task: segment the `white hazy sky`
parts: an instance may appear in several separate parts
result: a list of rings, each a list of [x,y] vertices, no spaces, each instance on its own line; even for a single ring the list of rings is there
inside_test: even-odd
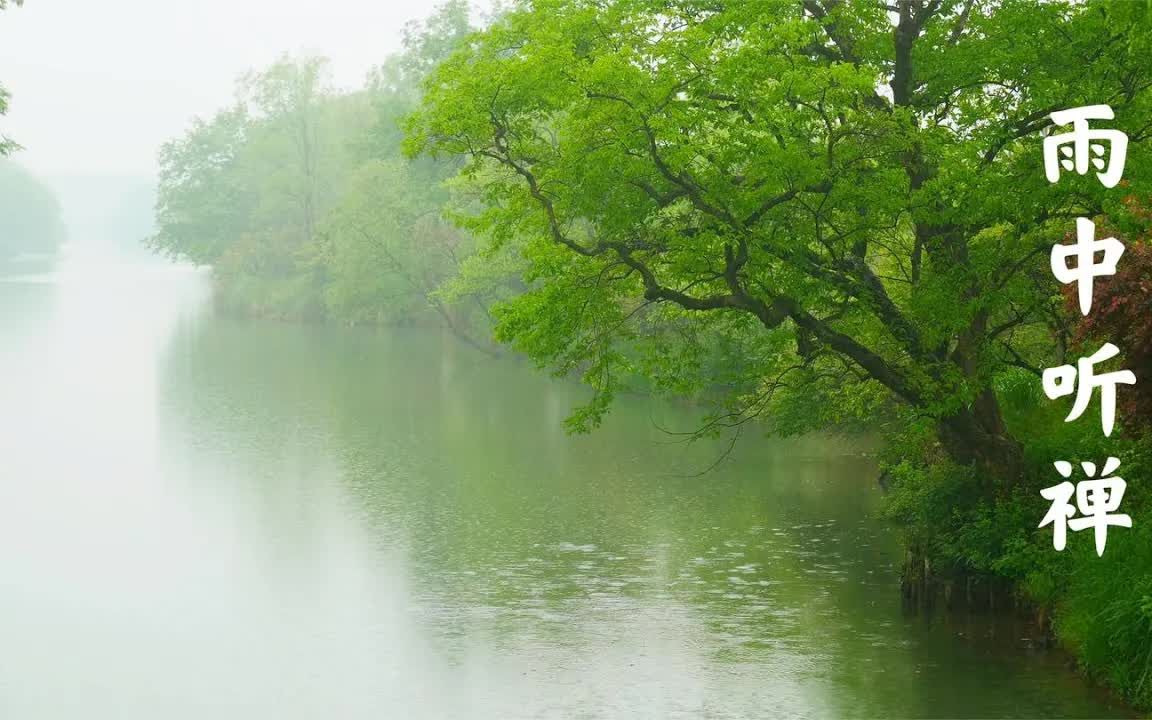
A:
[[[0,118],[0,131],[26,147],[15,159],[41,175],[155,175],[156,150],[163,141],[182,132],[194,115],[208,115],[232,99],[235,79],[244,71],[269,64],[284,52],[315,52],[330,57],[338,86],[358,86],[368,69],[399,48],[401,29],[407,21],[429,16],[437,0],[26,0],[23,7],[12,7],[0,14],[0,81],[12,94],[8,115]]]

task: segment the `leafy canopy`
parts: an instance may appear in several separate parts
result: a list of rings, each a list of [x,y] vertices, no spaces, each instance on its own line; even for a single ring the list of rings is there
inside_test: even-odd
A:
[[[636,371],[679,389],[709,385],[716,352],[732,354],[719,423],[737,422],[773,407],[784,429],[801,430],[891,405],[936,421],[952,456],[967,461],[984,446],[1011,451],[992,387],[995,377],[1013,367],[1032,372],[1055,359],[1052,338],[1063,321],[1044,255],[1074,219],[1113,211],[1121,193],[1107,193],[1093,177],[1068,176],[1051,186],[1044,177],[1040,141],[1052,110],[1108,102],[1131,140],[1126,178],[1133,188],[1147,186],[1152,70],[1148,7],[1137,3],[1042,3],[1020,0],[901,0],[890,6],[832,0],[725,2],[686,0],[537,0],[522,2],[442,64],[426,83],[425,102],[410,120],[408,151],[465,156],[487,204],[471,225],[498,243],[518,242],[530,263],[530,291],[501,308],[501,336],[557,370],[580,368],[599,394],[583,420],[594,423],[624,379]]]

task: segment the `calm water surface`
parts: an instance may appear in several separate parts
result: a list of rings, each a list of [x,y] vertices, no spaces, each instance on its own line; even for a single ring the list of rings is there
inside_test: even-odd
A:
[[[715,472],[701,476],[722,445],[682,446],[655,427],[692,428],[692,414],[627,398],[600,433],[568,438],[560,423],[583,391],[510,361],[493,361],[432,332],[340,329],[224,320],[211,312],[207,275],[193,269],[71,258],[47,274],[10,273],[0,281],[0,717],[10,720],[646,718],[1111,716],[1123,712],[1067,670],[1063,659],[978,628],[902,615],[896,583],[898,540],[873,517],[878,499],[873,461],[850,441],[772,442],[749,436]]]

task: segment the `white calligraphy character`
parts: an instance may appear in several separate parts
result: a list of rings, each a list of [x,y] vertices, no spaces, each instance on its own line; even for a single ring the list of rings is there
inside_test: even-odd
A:
[[[1117,526],[1131,528],[1132,524],[1130,515],[1114,512],[1119,509],[1126,487],[1125,481],[1119,477],[1109,477],[1120,465],[1119,458],[1111,457],[1105,462],[1101,478],[1095,478],[1097,467],[1093,462],[1082,462],[1081,466],[1089,479],[1073,484],[1067,481],[1040,491],[1041,495],[1053,503],[1038,528],[1053,524],[1053,547],[1060,552],[1066,547],[1067,529],[1076,532],[1090,528],[1095,529],[1095,544],[1098,556],[1102,556],[1106,545],[1108,526]],[[1073,470],[1072,464],[1066,461],[1057,461],[1053,464],[1063,477],[1070,478]],[[1076,508],[1070,502],[1074,493],[1076,497]],[[1082,517],[1075,517],[1077,510]]]
[[[1097,177],[1106,188],[1113,188],[1121,179],[1125,163],[1128,138],[1125,133],[1112,129],[1093,129],[1089,127],[1088,120],[1113,120],[1114,114],[1109,105],[1091,105],[1054,112],[1049,116],[1056,125],[1072,125],[1071,132],[1049,136],[1044,139],[1043,146],[1046,176],[1050,183],[1057,183],[1062,169],[1083,175],[1088,172],[1090,164],[1098,170]],[[1111,145],[1106,162],[1105,157],[1106,148],[1103,141]]]
[[[1075,402],[1065,422],[1070,422],[1081,416],[1088,406],[1095,388],[1100,388],[1101,423],[1104,434],[1110,436],[1114,426],[1116,403],[1116,385],[1121,384],[1135,385],[1136,379],[1131,370],[1122,370],[1096,375],[1093,367],[1117,355],[1120,351],[1114,344],[1106,343],[1092,356],[1078,359],[1077,366],[1067,365],[1043,370],[1042,380],[1044,391],[1050,400],[1076,393]]]
[[[1068,284],[1074,282],[1078,283],[1079,306],[1083,315],[1087,315],[1091,307],[1094,278],[1102,276],[1115,275],[1118,262],[1125,249],[1122,243],[1111,237],[1095,241],[1095,225],[1091,220],[1084,218],[1077,218],[1077,242],[1073,245],[1058,244],[1053,246],[1051,256],[1051,269],[1054,275],[1061,283]],[[1071,256],[1076,259],[1076,267],[1069,267],[1068,260]],[[1095,260],[1096,252],[1102,252],[1103,256],[1099,264]]]

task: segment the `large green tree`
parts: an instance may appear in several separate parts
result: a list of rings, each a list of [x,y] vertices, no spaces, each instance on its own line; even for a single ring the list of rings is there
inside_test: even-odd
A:
[[[1113,211],[1126,191],[1106,191],[1092,175],[1047,183],[1040,142],[1053,110],[1108,102],[1129,137],[1127,193],[1147,188],[1152,107],[1152,37],[1146,3],[1039,3],[1032,0],[897,0],[891,4],[832,0],[524,0],[439,67],[426,84],[425,103],[410,121],[410,151],[466,156],[488,205],[471,223],[499,243],[520,243],[531,264],[531,290],[500,309],[499,334],[558,369],[581,368],[598,394],[581,420],[595,422],[624,378],[638,371],[677,388],[708,383],[710,352],[728,352],[736,369],[717,421],[725,425],[772,409],[783,428],[797,430],[884,409],[888,417],[928,423],[953,460],[978,466],[990,489],[1016,477],[1021,450],[1005,426],[993,381],[1006,371],[1036,372],[1058,358],[1062,316],[1045,256],[1077,218]]]

